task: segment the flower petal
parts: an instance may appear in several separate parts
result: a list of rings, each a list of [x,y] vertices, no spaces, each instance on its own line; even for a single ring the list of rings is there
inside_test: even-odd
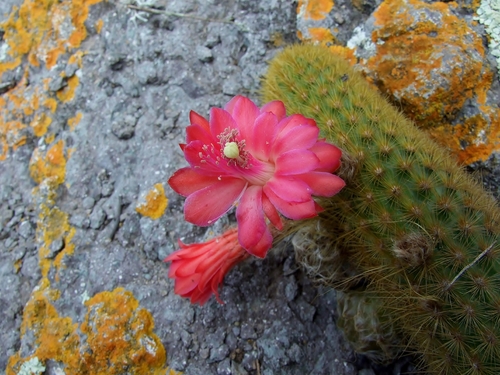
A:
[[[303,125],[307,125],[317,127],[316,123],[313,119],[307,118],[302,115],[298,114],[293,115],[285,118],[280,121],[278,125],[280,135],[284,135],[295,127]]]
[[[318,172],[314,171],[300,175],[293,176],[296,178],[301,180],[309,186],[312,190],[312,194],[319,196],[330,197],[338,193],[345,185],[345,181],[338,176],[325,172]]]
[[[269,249],[272,247],[273,239],[273,237],[271,233],[267,227],[266,226],[266,230],[258,243],[254,247],[247,249],[248,252],[253,255],[259,258],[265,258]]]
[[[279,101],[271,101],[263,106],[260,111],[261,113],[270,112],[274,114],[275,114],[279,121],[286,117],[286,110],[284,105],[283,102]]]
[[[205,129],[208,132],[210,132],[209,122],[203,117],[197,113],[193,111],[190,111],[189,115],[190,119],[190,124],[193,125],[198,125]]]
[[[280,198],[268,187],[264,186],[263,190],[271,202],[277,209],[281,214],[290,219],[295,220],[299,220],[316,216],[317,212],[314,200],[310,199],[309,201],[303,202],[288,202]]]
[[[275,175],[292,175],[305,173],[316,169],[319,164],[319,160],[317,156],[312,152],[308,150],[292,150],[278,156],[276,160],[276,166]]]
[[[239,129],[241,137],[241,139],[248,139],[252,137],[254,124],[256,118],[260,115],[260,111],[258,107],[249,99],[245,97],[241,96],[234,103],[231,114]]]
[[[172,175],[168,181],[168,183],[173,190],[179,194],[186,197],[193,193],[206,187],[214,184],[218,182],[218,177],[214,176],[210,176],[204,175],[197,173],[193,168],[187,167],[178,170]]]
[[[265,193],[263,193],[262,196],[262,200],[263,210],[266,216],[269,220],[278,230],[282,230],[283,228],[283,223],[279,214],[275,207],[271,202]]]
[[[196,125],[191,125],[186,128],[186,142],[189,143],[197,140],[201,142],[206,145],[210,145],[214,143],[217,143],[210,131],[199,125],[195,124]]]
[[[200,174],[216,176],[226,175],[232,173],[226,162],[218,162],[217,159],[218,153],[210,153],[211,157],[207,157],[208,153],[203,150],[204,144],[200,141],[192,141],[184,147],[184,153],[186,161]]]
[[[238,224],[238,237],[240,245],[248,251],[259,243],[267,228],[264,217],[264,213],[262,207],[262,187],[254,185],[248,187],[241,198],[236,211],[236,216]]]
[[[209,122],[210,126],[210,130],[213,136],[216,137],[222,133],[223,133],[228,129],[237,129],[238,125],[233,118],[230,113],[223,109],[217,108],[211,108],[210,113],[210,118]]]
[[[190,276],[192,277],[184,278],[177,278],[175,282],[174,291],[177,294],[181,295],[181,296],[186,294],[190,292],[197,287],[200,276],[199,274],[194,274]]]
[[[315,145],[318,139],[319,132],[319,128],[316,126],[304,125],[300,125],[292,129],[285,134],[281,134],[273,145],[272,155],[278,156],[288,151],[295,149],[308,149]]]
[[[257,117],[252,135],[247,145],[249,150],[254,157],[265,162],[269,159],[271,148],[274,142],[277,132],[278,119],[273,113],[265,112]]]
[[[269,180],[266,185],[279,197],[284,200],[288,202],[305,202],[311,200],[311,195],[312,189],[304,182],[295,178],[275,176]]]
[[[343,152],[337,147],[331,144],[324,141],[318,141],[314,146],[309,149],[313,152],[318,156],[320,162],[316,170],[326,172],[333,172],[339,168],[341,162],[340,159]]]
[[[193,193],[186,198],[184,210],[186,220],[191,223],[200,226],[207,226],[211,224],[229,210],[244,190],[246,185],[245,181],[237,178],[227,177],[223,177],[220,181],[204,188]]]

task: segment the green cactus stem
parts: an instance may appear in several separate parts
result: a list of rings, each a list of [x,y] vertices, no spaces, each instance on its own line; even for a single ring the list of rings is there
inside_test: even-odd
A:
[[[323,137],[343,149],[343,165],[338,174],[348,182],[343,191],[332,198],[318,200],[325,211],[311,221],[289,223],[288,233],[300,233],[294,241],[300,245],[298,259],[306,268],[333,287],[349,292],[354,286],[361,287],[367,298],[382,301],[377,309],[385,322],[391,321],[394,332],[402,341],[402,346],[421,355],[423,369],[433,374],[456,375],[500,375],[500,211],[495,200],[439,146],[389,103],[365,81],[362,75],[325,47],[298,45],[287,48],[271,62],[262,87],[263,101],[280,100],[285,103],[288,114],[299,113],[316,120]]]

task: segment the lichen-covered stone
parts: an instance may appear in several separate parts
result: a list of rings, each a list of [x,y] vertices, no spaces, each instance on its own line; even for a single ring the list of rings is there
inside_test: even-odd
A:
[[[21,349],[10,359],[6,371],[7,375],[13,375],[37,365],[37,369],[43,367],[42,363],[49,360],[55,362],[63,368],[66,374],[80,375],[87,374],[103,375],[138,374],[164,375],[165,373],[173,375],[178,374],[166,367],[166,353],[161,341],[153,332],[154,326],[153,318],[147,310],[140,308],[139,303],[130,292],[118,288],[110,292],[100,292],[85,302],[87,312],[82,323],[73,322],[71,318],[60,315],[52,302],[60,296],[57,291],[42,288],[34,292],[24,311],[23,322],[21,327],[23,335]]]

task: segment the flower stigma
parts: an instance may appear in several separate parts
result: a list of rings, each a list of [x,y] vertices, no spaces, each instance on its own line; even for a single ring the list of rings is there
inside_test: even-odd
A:
[[[222,133],[217,136],[219,143],[221,147],[221,152],[224,157],[228,160],[228,165],[232,165],[247,169],[251,168],[252,164],[249,162],[250,160],[248,151],[245,150],[246,142],[245,140],[238,140],[237,137],[239,133],[237,129],[226,128]]]
[[[223,152],[226,157],[232,159],[237,159],[239,156],[239,151],[238,144],[235,142],[227,142],[224,147]]]

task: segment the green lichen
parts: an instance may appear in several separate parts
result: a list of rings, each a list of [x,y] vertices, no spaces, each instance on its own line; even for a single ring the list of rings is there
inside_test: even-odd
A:
[[[485,26],[486,31],[490,37],[489,44],[489,48],[492,55],[496,57],[497,62],[497,66],[500,74],[500,2],[497,0],[483,0],[480,6],[477,10],[477,15],[475,19]]]

